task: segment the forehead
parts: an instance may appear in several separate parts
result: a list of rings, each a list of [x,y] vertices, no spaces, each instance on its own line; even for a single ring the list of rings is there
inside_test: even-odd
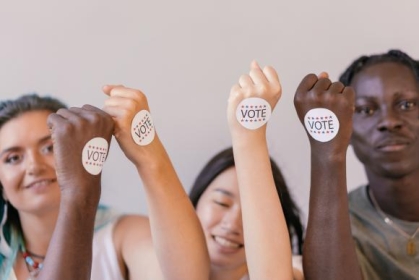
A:
[[[382,95],[382,96],[390,94],[390,95],[399,94],[412,91],[417,92],[418,90],[418,82],[412,70],[407,66],[403,64],[395,62],[381,62],[368,66],[355,75],[351,85],[354,89],[357,97],[364,97]]]
[[[17,117],[12,119],[4,124],[0,129],[0,149],[3,149],[14,146],[23,146],[27,143],[31,143],[33,141],[37,141],[42,138],[50,134],[49,129],[47,125],[47,119],[50,112],[48,111],[33,111],[29,112],[25,112]]]
[[[238,197],[238,193],[239,191],[237,179],[236,168],[234,167],[230,167],[221,173],[209,184],[207,189],[206,190],[203,195],[208,194],[214,193],[218,193],[228,195],[234,197]]]

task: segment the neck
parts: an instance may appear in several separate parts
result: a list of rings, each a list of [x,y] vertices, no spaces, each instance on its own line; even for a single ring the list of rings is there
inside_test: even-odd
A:
[[[247,266],[243,266],[236,268],[228,268],[211,265],[211,273],[210,280],[246,280],[248,279],[248,275]]]
[[[419,190],[418,186],[419,180],[419,171],[402,177],[394,178],[387,178],[373,173],[366,170],[370,188],[379,206],[383,212],[399,219],[407,221],[418,222],[419,220]]]
[[[50,211],[50,212],[41,214],[25,213],[19,213],[19,216],[23,234],[23,240],[24,240],[26,249],[33,253],[37,255],[45,256],[47,252],[49,244],[53,234],[58,215],[58,211]]]

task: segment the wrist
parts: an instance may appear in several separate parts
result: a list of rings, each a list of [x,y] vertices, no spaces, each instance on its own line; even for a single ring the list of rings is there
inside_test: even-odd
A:
[[[246,133],[240,132],[237,133],[233,132],[231,134],[232,142],[233,146],[249,146],[262,143],[266,143],[266,134],[265,130],[262,130],[258,131],[247,131]]]
[[[324,163],[337,164],[341,164],[346,163],[346,151],[326,151],[322,149],[321,149],[314,151],[312,149],[311,155],[312,159],[316,161],[320,161]]]
[[[125,152],[126,155],[135,166],[137,169],[141,169],[146,166],[153,163],[161,154],[164,148],[158,137],[156,135],[153,141],[149,144],[145,146],[141,146],[134,144],[135,146],[132,147],[129,152]]]
[[[101,189],[100,182],[96,184],[92,184],[83,186],[81,185],[75,185],[70,188],[61,188],[61,193],[60,204],[64,207],[82,207],[80,208],[91,207],[96,208],[99,202],[101,193]]]

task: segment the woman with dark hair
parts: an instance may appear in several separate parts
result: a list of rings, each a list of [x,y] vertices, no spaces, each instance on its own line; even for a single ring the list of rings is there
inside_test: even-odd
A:
[[[78,108],[66,109],[64,104],[58,100],[33,94],[0,103],[0,185],[2,192],[0,199],[1,220],[0,233],[0,279],[92,279],[96,280],[139,279],[209,279],[208,256],[199,221],[162,144],[156,133],[149,145],[136,145],[130,132],[134,116],[140,111],[149,109],[145,95],[140,91],[119,86],[106,86],[103,90],[110,97],[105,101],[104,111],[88,105]],[[93,173],[82,161],[87,143],[100,137],[109,143],[113,132],[125,155],[135,164],[143,182],[150,208],[150,224],[146,217],[134,215],[119,215],[107,208],[98,205],[100,197],[100,173]],[[98,144],[95,149],[107,150]]]
[[[263,70],[253,61],[249,75],[243,75],[240,80],[239,85],[232,89],[229,105],[229,116],[233,142],[233,148],[228,148],[218,153],[206,164],[197,177],[189,195],[202,225],[206,239],[211,262],[211,279],[215,280],[224,279],[236,280],[243,279],[289,279],[290,275],[294,274],[294,279],[303,279],[302,272],[298,269],[291,270],[291,250],[289,244],[294,243],[294,251],[301,255],[303,229],[299,217],[298,210],[289,193],[283,177],[277,165],[267,154],[265,134],[266,124],[252,132],[240,127],[235,119],[231,119],[231,115],[235,109],[239,101],[254,97],[262,98],[268,101],[273,109],[278,100],[280,89],[279,81],[273,68],[267,67]],[[249,194],[254,191],[258,193],[252,199],[248,201]],[[277,259],[266,260],[273,251]],[[263,208],[261,212],[255,213],[256,208]],[[274,235],[274,241],[269,242],[270,236]],[[296,260],[301,264],[301,258],[297,256]],[[259,232],[263,238],[256,238]],[[261,184],[249,185],[256,181]],[[255,246],[263,249],[255,250]],[[245,236],[249,238],[245,243]],[[271,243],[265,246],[264,242]],[[260,88],[258,83],[263,84]]]
[[[296,254],[302,254],[303,240],[303,227],[300,218],[299,210],[296,204],[293,200],[287,186],[284,178],[278,166],[274,160],[270,157],[270,162],[275,185],[278,195],[283,207],[284,214],[290,234],[290,240],[293,246],[293,252]],[[233,149],[229,147],[216,154],[203,168],[197,177],[189,194],[191,200],[194,207],[197,208],[198,203],[203,193],[207,190],[209,186],[221,173],[230,168],[235,166],[233,153]]]

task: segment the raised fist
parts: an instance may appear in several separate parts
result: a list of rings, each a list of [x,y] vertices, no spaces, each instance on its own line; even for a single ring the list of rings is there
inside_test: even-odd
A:
[[[49,126],[54,147],[54,153],[57,177],[58,182],[61,188],[62,196],[67,194],[71,196],[80,195],[84,196],[89,195],[100,196],[100,173],[107,156],[114,126],[112,118],[106,113],[95,107],[89,105],[85,105],[81,108],[77,108],[61,109],[49,116],[47,121]]]
[[[103,88],[103,92],[110,97],[105,101],[104,110],[106,112],[113,118],[115,125],[114,135],[124,153],[136,166],[140,165],[145,151],[145,147],[152,143],[156,134],[154,124],[151,117],[146,96],[139,90],[129,88],[122,86],[112,86],[108,85]]]
[[[282,91],[278,76],[274,68],[267,66],[262,70],[257,63],[253,60],[249,74],[241,76],[238,84],[234,85],[231,90],[228,102],[228,108],[227,112],[230,129],[233,137],[237,133],[247,133],[247,131],[266,131],[266,123],[269,119],[270,115],[281,96]]]
[[[310,140],[311,146],[316,145],[321,145],[322,151],[326,148],[334,152],[346,152],[352,131],[352,118],[354,107],[354,90],[350,87],[346,87],[340,82],[331,83],[326,73],[322,73],[319,77],[313,74],[307,75],[301,82],[297,89],[294,100],[294,104],[299,118],[305,128]]]

